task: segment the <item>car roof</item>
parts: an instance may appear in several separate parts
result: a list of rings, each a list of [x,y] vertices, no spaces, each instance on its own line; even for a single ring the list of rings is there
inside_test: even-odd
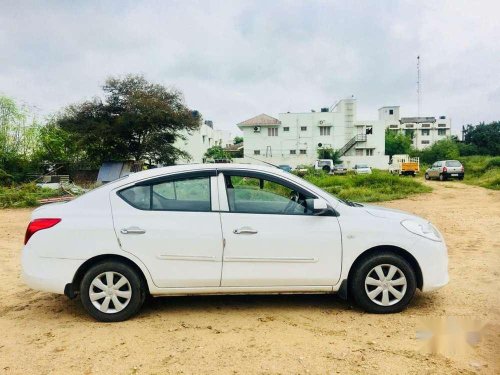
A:
[[[169,166],[156,168],[129,174],[126,182],[128,183],[141,180],[164,175],[168,174],[204,170],[212,170],[216,169],[218,170],[239,169],[255,171],[270,172],[274,174],[284,175],[287,176],[282,170],[276,167],[248,164],[226,163],[212,163],[208,164],[189,164]]]

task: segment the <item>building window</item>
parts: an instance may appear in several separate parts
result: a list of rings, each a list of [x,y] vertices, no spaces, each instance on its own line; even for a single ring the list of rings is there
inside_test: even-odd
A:
[[[202,142],[205,143],[206,137],[204,134],[202,137]]]
[[[289,130],[289,127],[283,127],[283,131],[286,132],[290,131]]]
[[[319,127],[320,131],[320,135],[323,136],[329,136],[330,134],[330,129],[332,129],[328,126],[321,126]]]
[[[392,109],[389,110],[389,115],[393,115],[394,114],[394,110]]]
[[[307,152],[305,149],[301,149],[300,152],[300,154],[304,155],[308,153]]]
[[[373,156],[373,149],[366,149],[366,156]]]
[[[428,144],[431,142],[428,140],[423,140],[422,139],[421,144]]]
[[[356,149],[355,151],[355,155],[358,156],[363,156],[363,149]]]
[[[446,124],[440,123],[439,125],[438,123],[438,127],[446,127]]]
[[[420,126],[423,128],[430,128],[430,125],[432,124],[425,123]]]
[[[400,126],[394,124],[389,126],[391,129],[396,129]]]
[[[301,128],[301,131],[307,131],[307,126],[301,126],[300,130]]]
[[[365,134],[370,135],[368,134],[373,134],[373,127],[371,126],[366,126]]]
[[[413,138],[414,136],[414,130],[410,129],[405,129],[405,135],[410,137]]]
[[[446,129],[438,129],[438,136],[445,136],[446,134]]]
[[[268,128],[268,136],[278,136],[278,128]]]
[[[414,126],[414,124],[406,124],[406,128],[413,128]]]
[[[260,150],[254,150],[254,155],[260,155]]]
[[[296,150],[294,149],[292,150],[290,150],[290,154],[292,155],[296,155]]]
[[[422,129],[421,132],[422,136],[429,136],[430,134],[430,129]]]

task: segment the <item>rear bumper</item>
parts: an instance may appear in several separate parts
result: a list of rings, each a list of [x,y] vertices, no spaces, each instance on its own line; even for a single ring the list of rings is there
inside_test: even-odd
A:
[[[65,288],[68,283],[71,283],[76,272],[83,262],[83,260],[52,258],[41,257],[37,255],[35,250],[27,246],[23,247],[22,256],[22,280],[32,289],[60,294],[64,294]]]
[[[452,173],[454,172],[447,172],[442,174],[448,179],[457,178],[462,178],[464,177],[464,173],[462,172]]]

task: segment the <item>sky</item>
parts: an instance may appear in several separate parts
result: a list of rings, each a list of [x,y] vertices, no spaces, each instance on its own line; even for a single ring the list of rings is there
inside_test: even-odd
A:
[[[339,100],[353,95],[358,101],[358,119],[377,119],[377,108],[387,105],[400,105],[402,117],[417,115],[417,55],[421,62],[421,116],[445,115],[451,118],[454,133],[458,133],[463,124],[500,120],[500,1],[392,1],[388,0],[358,1],[87,1],[0,1],[0,93],[29,106],[41,117],[58,112],[68,105],[102,95],[101,87],[107,77],[142,73],[148,80],[182,91],[188,106],[199,111],[218,128],[237,132],[236,124],[263,112],[276,117],[283,112],[304,112],[330,106]]]

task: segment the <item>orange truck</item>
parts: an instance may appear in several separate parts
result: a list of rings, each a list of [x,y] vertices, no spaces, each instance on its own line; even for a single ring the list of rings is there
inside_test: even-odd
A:
[[[389,170],[391,174],[405,175],[410,175],[414,177],[420,172],[419,157],[413,157],[413,158],[406,154],[400,154],[398,155],[393,155],[390,162],[389,166]]]

